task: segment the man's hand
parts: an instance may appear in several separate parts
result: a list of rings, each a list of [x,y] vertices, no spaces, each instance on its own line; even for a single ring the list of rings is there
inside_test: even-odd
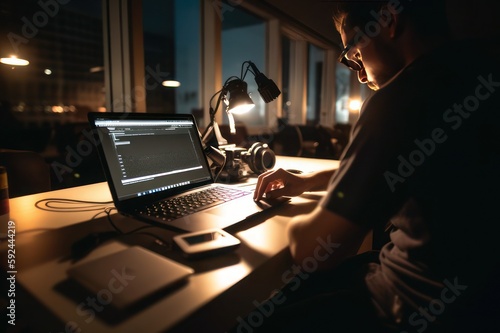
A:
[[[254,200],[256,201],[261,200],[264,196],[267,198],[277,198],[283,196],[297,196],[307,191],[318,191],[325,190],[331,177],[335,171],[335,169],[324,170],[310,173],[299,174],[290,172],[280,168],[280,169],[275,170],[264,173],[259,176],[254,194]]]
[[[308,189],[307,179],[304,176],[291,173],[280,168],[280,169],[275,170],[264,173],[259,176],[254,194],[254,200],[256,201],[261,200],[264,196],[267,198],[277,198],[283,196],[298,196]]]

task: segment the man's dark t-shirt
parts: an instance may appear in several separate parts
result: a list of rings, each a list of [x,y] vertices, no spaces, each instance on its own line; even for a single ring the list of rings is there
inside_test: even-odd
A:
[[[359,120],[353,131],[353,138],[343,157],[338,171],[331,181],[328,193],[320,205],[360,225],[381,229],[390,221],[397,229],[390,234],[391,241],[381,249],[380,265],[374,265],[366,279],[366,284],[381,315],[394,322],[405,322],[417,330],[424,330],[430,322],[453,315],[460,308],[477,306],[479,294],[491,292],[489,284],[499,260],[499,246],[495,244],[498,230],[500,201],[500,74],[497,63],[477,54],[466,55],[472,44],[460,43],[467,47],[448,45],[416,60],[402,71],[364,103]]]

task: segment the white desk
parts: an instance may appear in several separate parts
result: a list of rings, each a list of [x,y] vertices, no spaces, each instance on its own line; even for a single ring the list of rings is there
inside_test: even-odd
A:
[[[84,305],[89,293],[75,292],[65,272],[74,263],[68,256],[72,243],[91,232],[100,232],[113,230],[105,216],[90,220],[98,211],[78,212],[55,212],[40,210],[34,206],[37,201],[48,197],[98,201],[110,201],[111,197],[106,182],[90,185],[15,198],[10,201],[10,218],[16,224],[16,280],[35,300],[42,304],[47,312],[31,312],[23,298],[16,299],[16,311],[19,317],[26,313],[31,313],[27,323],[45,332],[165,332],[223,332],[238,323],[238,318],[254,310],[255,304],[267,298],[274,289],[280,287],[290,278],[292,263],[288,252],[285,228],[290,217],[310,211],[317,204],[318,194],[308,194],[292,199],[291,203],[279,208],[268,214],[235,226],[233,233],[242,241],[242,245],[233,253],[195,261],[186,259],[176,250],[156,244],[153,236],[136,234],[105,242],[80,261],[91,260],[120,250],[132,244],[141,245],[194,268],[196,273],[189,278],[188,282],[147,305],[126,313],[116,313],[103,307],[103,311],[93,311],[95,316],[89,315],[91,307]],[[338,166],[338,161],[287,157],[278,157],[276,167],[300,169],[306,172]],[[146,224],[115,214],[110,216],[116,224],[125,230],[131,230]],[[176,232],[155,227],[148,230],[162,239],[169,239]],[[1,244],[1,267],[6,267],[6,244]],[[55,320],[48,320],[49,312]]]

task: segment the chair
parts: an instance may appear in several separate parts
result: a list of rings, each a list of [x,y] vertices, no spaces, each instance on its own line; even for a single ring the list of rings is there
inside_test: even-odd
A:
[[[350,124],[335,124],[333,128],[332,136],[336,141],[335,143],[338,149],[339,153],[339,155],[341,154],[348,144],[350,139],[352,127]]]
[[[59,155],[48,161],[51,165],[52,189],[54,190],[62,188],[78,186],[104,181],[106,180],[92,136],[93,134],[88,122],[74,122],[57,125],[54,140],[55,146]],[[89,149],[82,153],[78,152],[81,147]],[[70,166],[68,159],[77,158]]]
[[[6,167],[9,190],[9,197],[11,198],[36,193],[49,191],[51,189],[50,170],[49,166],[41,155],[32,151],[0,149],[0,165]]]
[[[302,150],[303,148],[302,143],[303,141],[301,133],[297,125],[282,125],[279,131],[275,134],[274,139],[272,143],[272,147],[275,152],[279,155],[292,156],[302,156]]]

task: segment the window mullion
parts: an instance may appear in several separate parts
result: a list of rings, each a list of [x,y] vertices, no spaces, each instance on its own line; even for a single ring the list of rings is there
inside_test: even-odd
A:
[[[336,99],[335,80],[336,58],[337,52],[332,49],[327,49],[329,50],[325,50],[325,65],[323,70],[322,87],[321,101],[320,120],[320,124],[324,126],[331,127],[335,124],[335,111]]]
[[[279,88],[282,89],[282,52],[280,24],[278,19],[268,20],[268,29],[267,66],[266,72],[267,72],[269,78],[273,79]],[[269,127],[277,121],[277,118],[282,118],[282,93],[276,100],[271,103],[266,104],[266,125]]]
[[[134,34],[129,33],[129,26],[137,27],[141,26],[140,17],[136,12],[133,17],[130,12],[131,5],[133,0],[103,0],[103,23],[105,66],[106,110],[114,112],[125,112],[144,111],[144,75],[134,75],[134,68],[138,69],[136,73],[143,72],[143,58],[139,57],[134,57],[132,53],[139,54],[143,49],[142,43],[135,43],[131,36],[138,36],[137,30]]]
[[[296,40],[292,42],[290,68],[290,98],[291,102],[289,118],[288,120],[292,124],[306,124],[307,110],[307,47],[308,45],[306,41],[302,40]]]
[[[222,88],[222,50],[221,35],[222,27],[221,20],[214,8],[214,1],[202,1],[203,6],[202,19],[202,68],[202,96],[201,101],[203,104],[205,126],[207,126],[209,121],[209,112],[210,100],[214,93]],[[222,112],[216,113],[216,121],[222,124]]]

